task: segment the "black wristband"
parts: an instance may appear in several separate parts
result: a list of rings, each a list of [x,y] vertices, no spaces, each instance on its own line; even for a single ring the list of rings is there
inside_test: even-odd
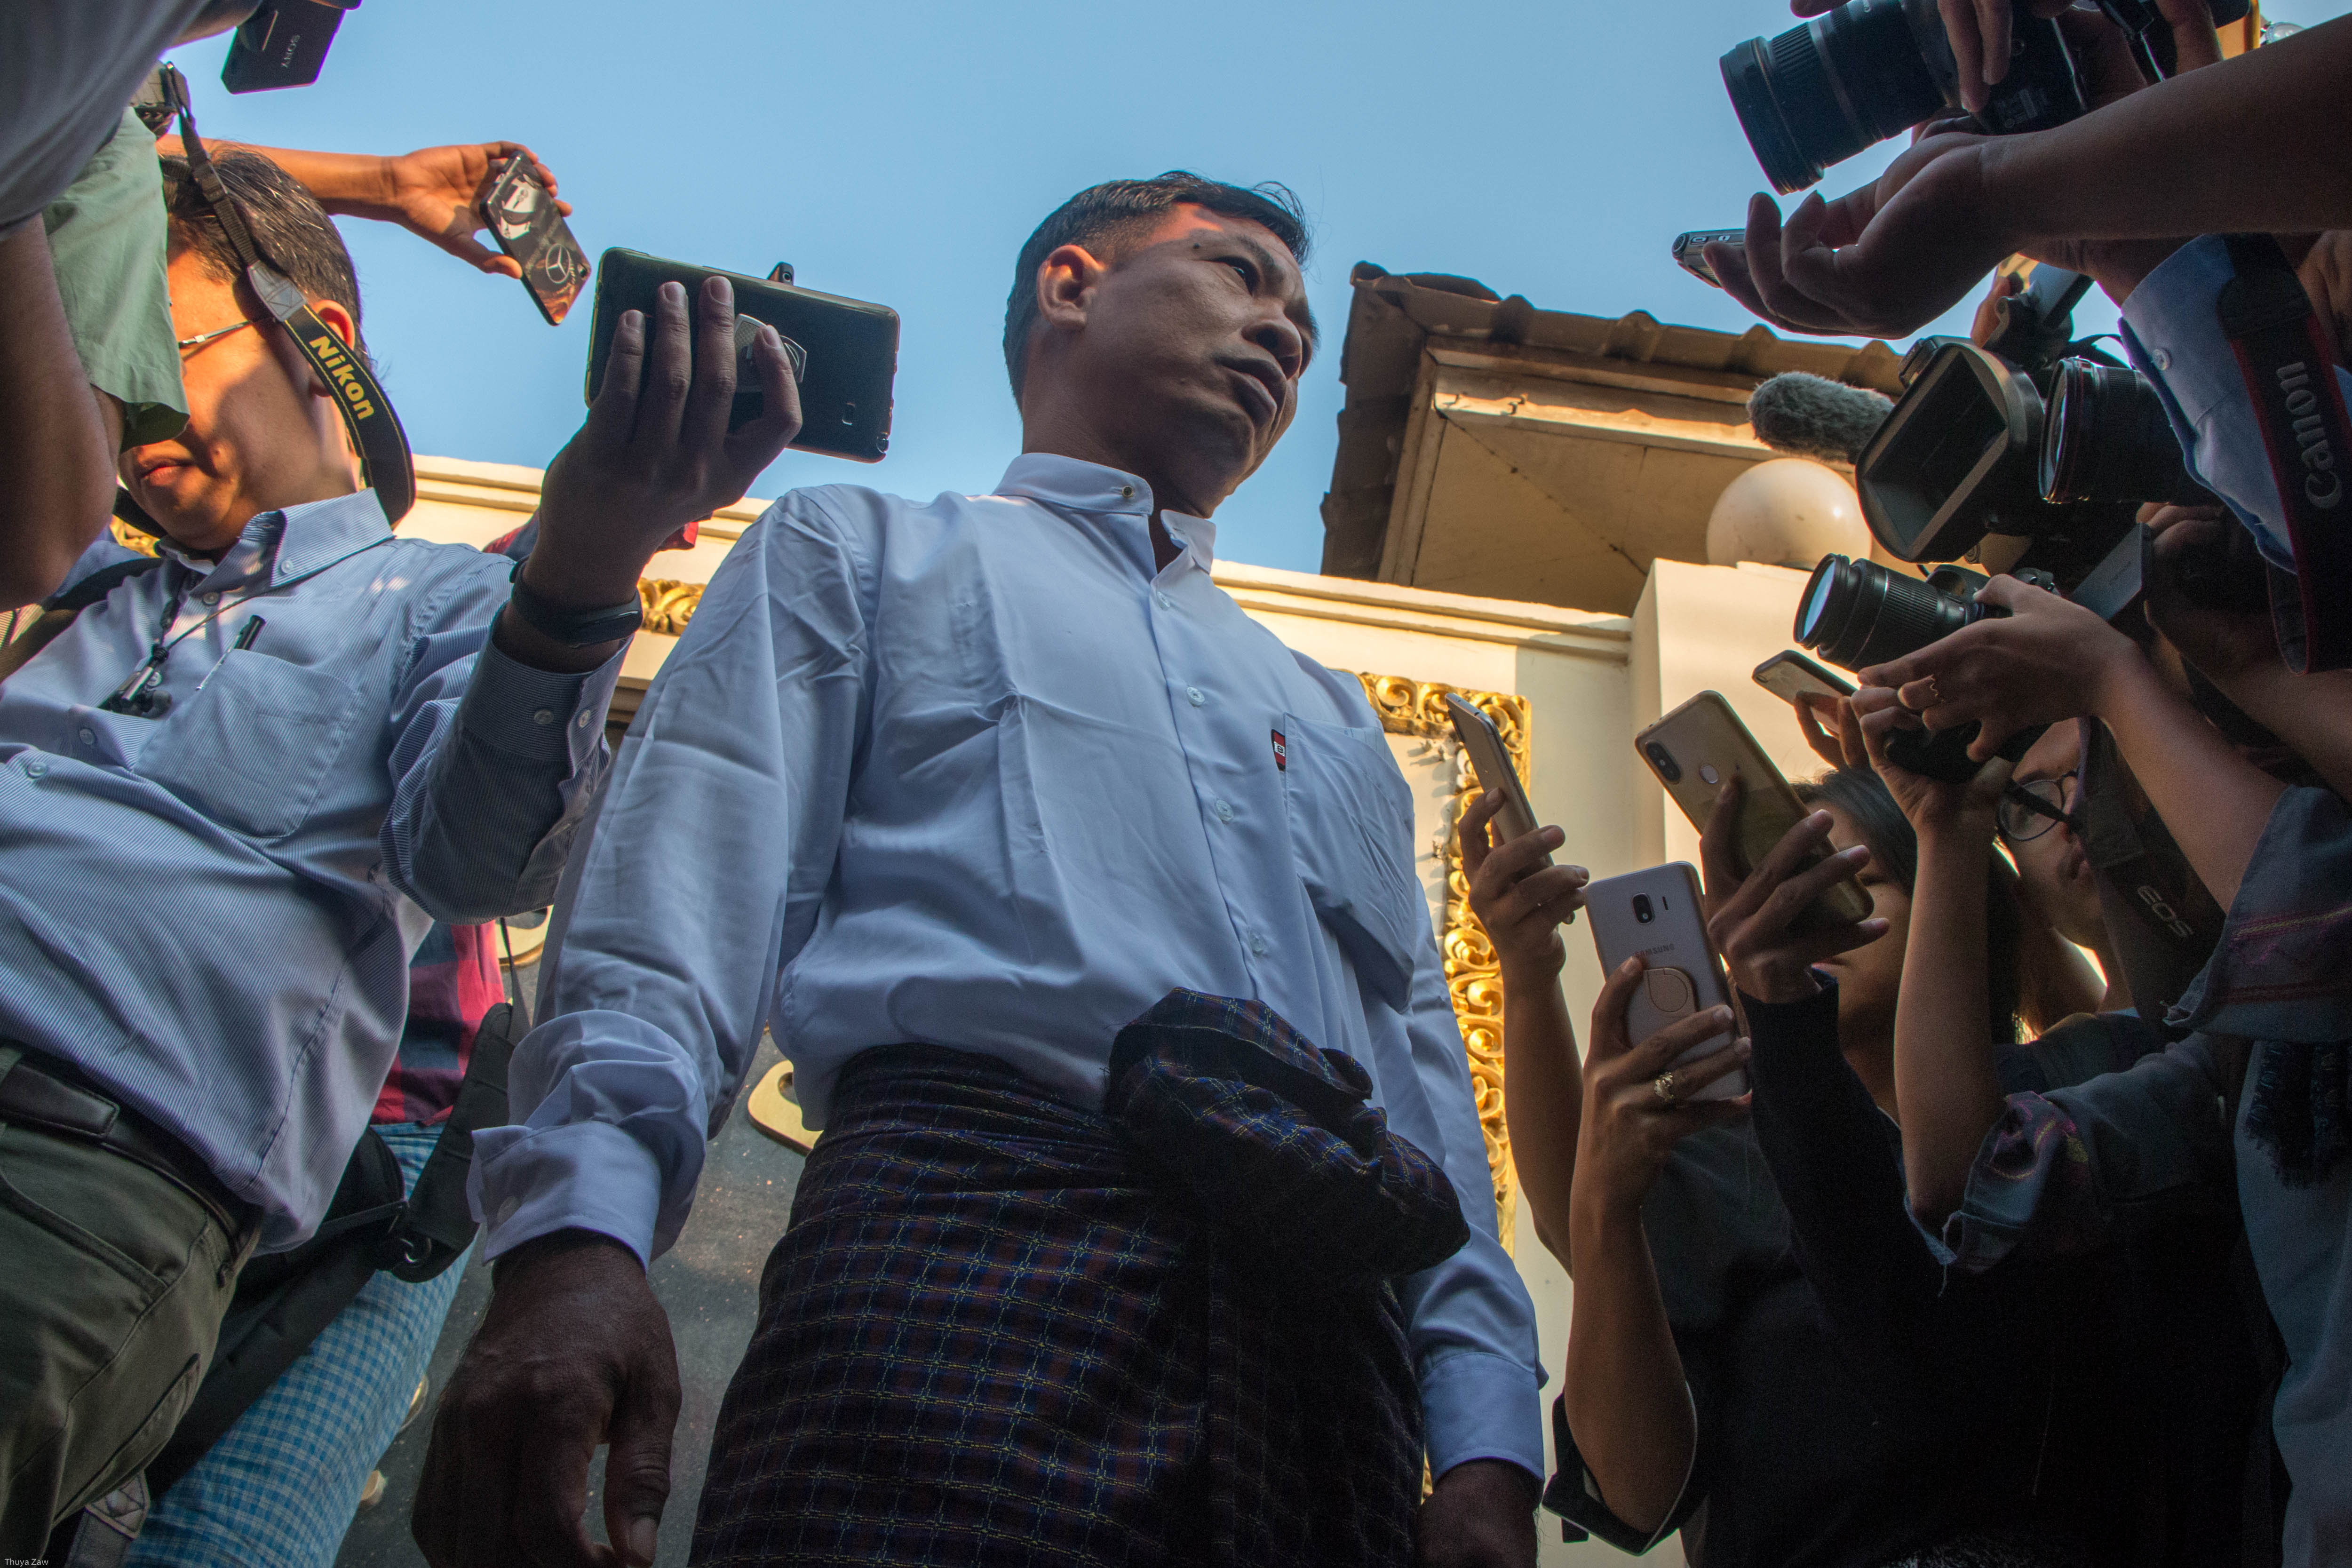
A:
[[[521,563],[518,563],[511,574],[510,605],[524,623],[551,640],[571,647],[591,647],[632,637],[642,626],[642,601],[634,596],[623,604],[572,610],[559,605],[530,589],[520,579]]]

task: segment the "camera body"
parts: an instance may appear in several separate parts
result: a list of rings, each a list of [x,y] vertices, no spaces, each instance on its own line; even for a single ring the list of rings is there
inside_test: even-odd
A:
[[[1818,183],[1827,167],[1929,120],[1964,112],[1958,73],[1937,0],[1847,0],[1846,4],[1768,40],[1759,37],[1738,45],[1720,58],[1720,72],[1751,146],[1776,190],[1790,195]],[[1996,135],[2046,129],[2082,115],[2089,106],[2082,74],[2057,21],[2034,16],[2024,0],[2014,0],[2010,70],[1974,118],[1978,128]],[[2152,0],[2100,0],[2100,8],[2124,33],[2143,71],[2160,77],[2170,72],[2171,34]],[[2217,25],[2243,18],[2251,0],[2208,0]]]

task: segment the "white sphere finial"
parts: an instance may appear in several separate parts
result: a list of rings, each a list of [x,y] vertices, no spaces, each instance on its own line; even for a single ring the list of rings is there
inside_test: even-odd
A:
[[[1756,562],[1810,570],[1827,552],[1863,556],[1870,552],[1871,537],[1853,486],[1830,468],[1804,458],[1783,458],[1757,463],[1728,483],[1712,510],[1706,531],[1706,555],[1710,563],[1723,565]]]

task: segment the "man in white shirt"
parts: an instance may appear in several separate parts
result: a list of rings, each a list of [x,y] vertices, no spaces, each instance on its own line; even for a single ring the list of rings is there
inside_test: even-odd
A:
[[[1040,226],[1018,262],[1004,340],[1025,443],[994,493],[915,503],[846,486],[789,494],[743,536],[646,699],[560,900],[538,1027],[514,1059],[514,1126],[479,1134],[477,1195],[499,1271],[492,1306],[437,1415],[415,1529],[434,1564],[606,1562],[582,1523],[592,1450],[606,1441],[605,1527],[621,1561],[651,1563],[679,1397],[669,1332],[642,1266],[678,1236],[704,1152],[769,1022],[822,1139],[764,1279],[761,1323],[720,1415],[694,1545],[698,1563],[1454,1563],[1533,1564],[1541,1378],[1528,1297],[1501,1247],[1466,1063],[1412,861],[1411,801],[1359,684],[1285,648],[1211,581],[1212,511],[1264,458],[1289,424],[1315,337],[1298,267],[1307,237],[1289,195],[1172,174],[1084,191]],[[1130,1115],[1139,1070],[1180,1037],[1281,1058],[1299,1100],[1370,1095],[1348,1142],[1401,1190],[1445,1192],[1446,1240],[1415,1252],[1409,1220],[1358,1227],[1332,1262],[1289,1273],[1264,1244],[1296,1210],[1242,1215],[1257,1145],[1229,1140],[1174,1179]],[[1436,1489],[1414,1519],[1424,1448]]]

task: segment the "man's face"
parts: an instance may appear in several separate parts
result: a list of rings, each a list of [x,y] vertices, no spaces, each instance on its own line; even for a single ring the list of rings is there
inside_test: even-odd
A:
[[[194,555],[215,555],[234,542],[247,521],[263,511],[353,492],[359,484],[339,416],[328,399],[316,394],[316,378],[286,333],[243,288],[212,274],[194,254],[184,251],[171,258],[167,274],[176,336],[184,342],[227,327],[236,329],[181,352],[190,421],[179,436],[131,449],[120,460],[123,485],[175,542]],[[349,334],[349,317],[338,307],[324,301],[316,308],[330,326]]]
[[[1296,416],[1298,381],[1311,355],[1311,321],[1299,268],[1285,245],[1259,224],[1183,205],[1116,247],[1117,262],[1097,279],[1084,303],[1084,324],[1055,374],[1070,378],[1099,432],[1129,468],[1176,488],[1166,504],[1207,514],[1264,460]]]

